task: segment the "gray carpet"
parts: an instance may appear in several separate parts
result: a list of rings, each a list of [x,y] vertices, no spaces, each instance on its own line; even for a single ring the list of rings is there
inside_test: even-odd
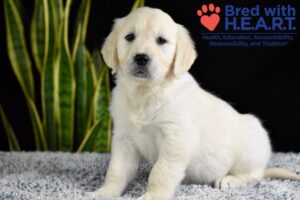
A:
[[[85,196],[85,192],[92,191],[99,187],[103,182],[109,158],[109,155],[90,153],[77,154],[63,153],[8,153],[0,152],[0,199],[15,200],[19,199],[42,200],[70,200],[89,199]],[[267,179],[241,188],[224,191],[205,185],[181,185],[177,190],[175,199],[194,200],[221,200],[225,199],[252,200],[300,200],[300,182],[287,180],[273,180]],[[134,199],[145,191],[147,177],[151,168],[147,165],[143,164],[140,168],[136,179],[126,190],[122,197],[117,199]],[[300,154],[290,153],[286,154],[282,153],[278,153],[273,156],[270,166],[275,167],[286,167],[300,175]]]

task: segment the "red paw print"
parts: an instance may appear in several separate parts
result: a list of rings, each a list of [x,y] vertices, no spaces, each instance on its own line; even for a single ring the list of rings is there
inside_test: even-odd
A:
[[[210,31],[216,30],[215,29],[216,27],[220,21],[220,17],[219,14],[221,10],[219,6],[215,7],[216,6],[212,3],[211,2],[208,6],[204,4],[202,5],[201,10],[199,10],[197,11],[197,15],[200,16],[200,23]],[[208,10],[210,13],[210,15],[208,15]]]

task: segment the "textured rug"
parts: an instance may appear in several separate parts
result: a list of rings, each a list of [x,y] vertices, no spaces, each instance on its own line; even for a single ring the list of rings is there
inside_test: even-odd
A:
[[[103,182],[107,168],[109,159],[109,155],[92,153],[74,154],[68,153],[41,153],[37,152],[33,153],[10,153],[0,152],[0,200],[13,200],[71,200],[88,199],[84,193],[97,189]],[[215,189],[207,185],[182,185],[177,188],[176,197],[173,199],[180,200],[223,200],[227,199],[248,200],[300,200],[300,181],[280,180],[275,180],[265,179],[255,183],[251,184],[238,189],[224,190]],[[140,167],[136,180],[128,186],[122,197],[116,199],[125,200],[134,199],[143,193],[146,187],[146,183],[150,168],[148,165],[144,164]],[[271,167],[283,167],[300,174],[300,153],[275,153],[269,165]]]

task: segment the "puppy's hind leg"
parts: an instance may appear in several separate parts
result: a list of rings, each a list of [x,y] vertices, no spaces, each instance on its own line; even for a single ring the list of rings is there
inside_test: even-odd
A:
[[[237,134],[240,138],[240,142],[237,146],[236,154],[237,154],[235,163],[227,176],[222,177],[215,182],[215,186],[222,189],[229,188],[235,188],[243,185],[249,183],[259,180],[264,177],[264,172],[271,155],[271,149],[270,144],[266,130],[262,126],[257,118],[251,115],[245,114],[242,118],[240,124],[241,128]]]

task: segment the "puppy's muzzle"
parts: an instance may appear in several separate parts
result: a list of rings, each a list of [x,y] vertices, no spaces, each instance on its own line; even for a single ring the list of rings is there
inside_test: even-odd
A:
[[[140,53],[142,54],[137,54],[133,57],[133,61],[135,65],[134,66],[131,72],[133,76],[140,78],[151,78],[151,75],[149,69],[149,64],[151,60],[149,56],[146,54],[144,54]]]

